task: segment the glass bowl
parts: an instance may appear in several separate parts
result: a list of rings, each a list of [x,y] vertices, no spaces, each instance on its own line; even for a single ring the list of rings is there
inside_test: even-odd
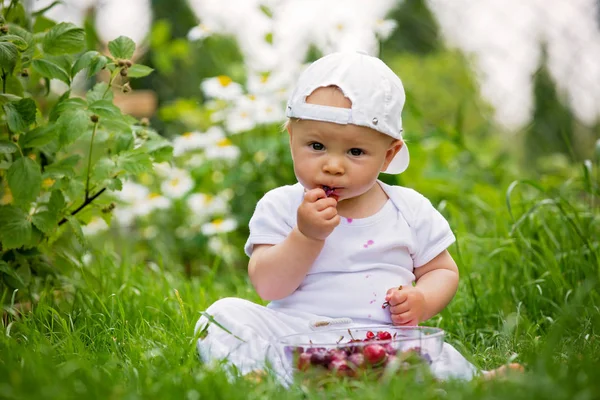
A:
[[[440,356],[443,346],[445,333],[442,329],[422,326],[407,327],[384,325],[377,326],[325,329],[279,337],[276,342],[282,355],[282,360],[287,370],[292,372],[294,376],[326,375],[355,377],[373,374],[380,377],[384,373],[394,373],[411,370],[418,366],[428,366]]]

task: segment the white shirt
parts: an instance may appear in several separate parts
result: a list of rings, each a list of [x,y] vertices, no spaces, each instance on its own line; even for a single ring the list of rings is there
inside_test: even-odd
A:
[[[328,237],[322,250],[302,283],[293,293],[282,299],[270,302],[267,307],[275,309],[305,312],[334,318],[348,317],[358,322],[391,324],[389,309],[382,308],[387,289],[401,285],[409,285],[415,280],[414,269],[426,264],[454,242],[455,238],[447,222],[425,197],[414,190],[398,186],[390,186],[378,180],[389,199],[377,213],[366,218],[356,219],[341,218],[341,222]],[[249,257],[255,244],[277,244],[283,241],[296,225],[297,210],[303,199],[305,189],[298,183],[271,190],[259,201],[249,224],[250,234],[245,246],[245,252]]]

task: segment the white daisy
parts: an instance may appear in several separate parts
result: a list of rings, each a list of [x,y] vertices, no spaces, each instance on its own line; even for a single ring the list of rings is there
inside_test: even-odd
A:
[[[171,205],[171,200],[157,193],[150,193],[144,200],[132,205],[134,206],[131,208],[137,216],[146,216],[155,210],[160,209],[168,209]]]
[[[231,218],[225,219],[216,219],[209,223],[202,225],[201,230],[203,234],[207,236],[211,236],[217,234],[231,232],[237,228],[237,222]]]
[[[395,20],[387,19],[378,19],[375,23],[374,27],[374,31],[377,36],[380,40],[385,40],[389,38],[397,26],[397,22]]]
[[[201,84],[201,88],[207,97],[228,100],[234,100],[240,97],[243,93],[241,84],[235,82],[229,77],[225,75],[222,75],[204,80]]]
[[[136,202],[143,201],[147,197],[149,193],[149,189],[146,187],[137,183],[130,181],[125,181],[123,184],[122,190],[114,193],[117,198],[128,204],[138,203]]]
[[[87,224],[81,227],[84,235],[89,236],[93,236],[101,232],[103,232],[109,229],[109,227],[105,220],[100,217],[94,216]]]
[[[182,197],[190,191],[194,187],[195,183],[188,171],[176,168],[173,168],[170,177],[166,180],[162,182],[161,187],[162,192],[167,196],[171,198],[177,199]]]
[[[193,132],[187,132],[177,137],[173,141],[173,156],[178,157],[186,152],[195,150],[204,147],[205,139],[200,132],[195,131]]]
[[[187,37],[189,41],[195,41],[202,40],[212,35],[213,31],[210,27],[205,24],[200,24],[194,27],[188,32]]]
[[[205,150],[205,155],[208,160],[222,159],[227,161],[236,160],[240,154],[240,150],[237,146],[233,145],[229,139],[225,138],[220,141],[213,146],[210,147]]]
[[[231,134],[236,134],[251,130],[256,126],[256,121],[254,117],[256,113],[256,97],[246,97],[238,100],[233,108],[227,114],[225,122],[225,129]]]

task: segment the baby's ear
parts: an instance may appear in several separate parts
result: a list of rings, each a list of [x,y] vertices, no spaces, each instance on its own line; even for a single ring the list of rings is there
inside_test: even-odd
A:
[[[404,142],[400,139],[396,139],[392,141],[387,150],[385,156],[385,161],[381,171],[385,171],[395,156],[401,149],[404,145]]]

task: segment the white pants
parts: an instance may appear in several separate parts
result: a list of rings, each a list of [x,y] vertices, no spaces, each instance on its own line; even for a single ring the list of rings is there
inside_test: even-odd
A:
[[[291,383],[291,370],[285,363],[279,350],[275,344],[276,338],[287,335],[310,331],[310,321],[321,320],[330,320],[330,318],[291,310],[274,310],[240,298],[224,298],[212,304],[198,321],[195,328],[196,332],[205,330],[197,345],[199,355],[204,362],[222,361],[233,367],[242,375],[270,366],[283,383],[287,385]],[[445,342],[442,353],[431,365],[432,373],[439,379],[465,379],[469,380],[480,372],[453,347]]]

